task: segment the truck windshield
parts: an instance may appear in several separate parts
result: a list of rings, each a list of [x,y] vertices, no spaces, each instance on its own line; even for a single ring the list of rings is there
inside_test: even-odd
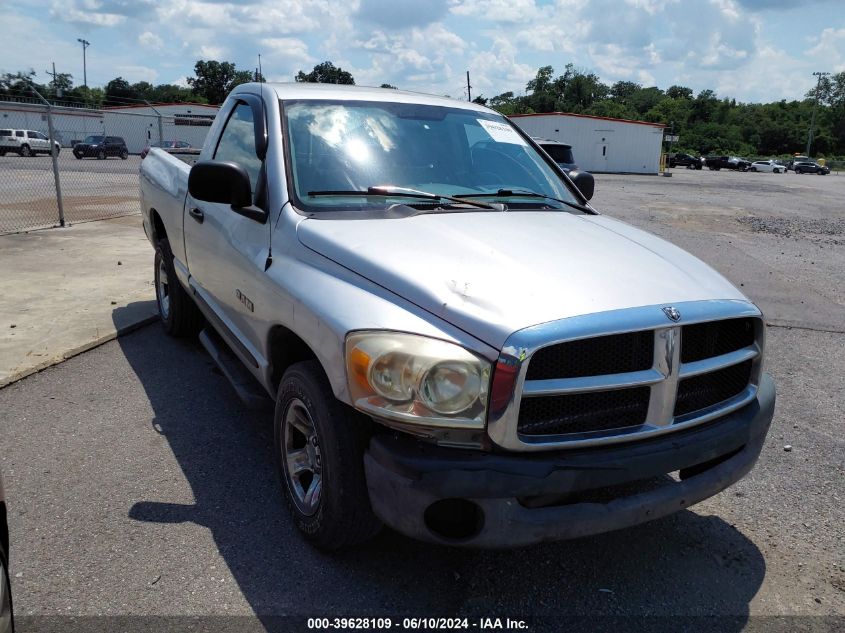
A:
[[[407,197],[392,199],[390,195],[363,196],[359,193],[376,188],[409,189],[470,200],[473,194],[481,195],[484,202],[501,201],[510,207],[572,209],[568,203],[580,202],[554,170],[503,116],[473,110],[408,103],[314,100],[284,101],[288,140],[287,148],[296,205],[308,212],[387,208],[397,203],[412,204]],[[543,196],[507,195],[518,191],[535,192]],[[432,204],[421,199],[419,204]]]

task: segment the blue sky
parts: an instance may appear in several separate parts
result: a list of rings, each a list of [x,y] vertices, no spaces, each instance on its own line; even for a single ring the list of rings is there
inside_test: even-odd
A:
[[[509,90],[521,95],[539,66],[552,65],[561,74],[567,62],[596,73],[605,81],[630,80],[663,88],[678,84],[747,102],[800,98],[814,85],[813,71],[845,71],[845,9],[841,0],[347,0],[0,0],[4,35],[27,34],[16,45],[1,47],[0,72],[35,69],[41,82],[50,80],[45,71],[54,61],[58,71],[71,73],[76,84],[82,84],[82,49],[76,38],[88,39],[88,83],[94,87],[120,75],[131,82],[184,83],[198,58],[234,61],[239,68],[254,69],[260,52],[264,74],[271,81],[291,81],[298,69],[310,70],[314,64],[327,59],[352,72],[358,84],[375,85],[385,82],[407,89],[465,97],[465,72],[470,69],[474,95],[492,96]]]

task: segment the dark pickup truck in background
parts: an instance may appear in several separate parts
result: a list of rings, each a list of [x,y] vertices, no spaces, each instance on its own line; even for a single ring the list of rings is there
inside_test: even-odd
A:
[[[747,171],[751,164],[751,162],[742,158],[734,156],[709,156],[705,158],[705,163],[708,169],[717,171],[723,168],[728,169],[742,171]]]
[[[680,166],[684,166],[690,169],[702,170],[702,159],[699,157],[684,153],[678,153],[669,156],[669,167],[672,168]]]

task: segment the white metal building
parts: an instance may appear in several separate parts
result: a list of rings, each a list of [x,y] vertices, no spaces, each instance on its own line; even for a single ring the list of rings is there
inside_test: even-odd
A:
[[[189,103],[137,105],[105,108],[100,110],[77,107],[54,106],[52,110],[55,138],[65,147],[71,147],[72,141],[80,141],[89,135],[110,135],[124,138],[129,152],[137,154],[151,141],[158,141],[160,133],[164,140],[179,140],[186,141],[195,147],[201,148],[211,124],[219,108],[211,105]],[[48,134],[46,110],[42,104],[0,101],[0,128],[29,129]]]
[[[664,128],[663,124],[567,113],[547,113],[543,114],[511,115],[511,119],[528,134],[535,137],[559,141],[571,145],[575,161],[581,169],[598,173],[637,173],[658,174]]]
[[[219,107],[210,105],[190,103],[169,103],[165,104],[139,105],[108,107],[103,109],[103,126],[106,134],[123,137],[130,153],[138,153],[151,141],[159,141],[159,117],[161,121],[161,134],[164,140],[177,140],[186,141],[196,148],[201,148]]]

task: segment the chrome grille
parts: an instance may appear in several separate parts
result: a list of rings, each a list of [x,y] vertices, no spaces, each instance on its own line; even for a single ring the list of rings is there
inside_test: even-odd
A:
[[[760,374],[764,329],[759,311],[750,303],[737,301],[679,303],[682,322],[671,324],[659,306],[577,317],[518,332],[506,343],[502,355],[519,367],[515,392],[508,406],[488,422],[488,434],[498,445],[514,450],[547,450],[551,448],[613,443],[664,433],[704,422],[739,408],[754,399]],[[632,331],[613,331],[619,325],[628,326]]]
[[[527,398],[522,402],[519,415],[519,432],[525,435],[552,435],[574,433],[587,433],[631,426],[639,426],[645,422],[648,408],[650,390],[647,386],[621,390],[589,392],[568,395]]]
[[[723,369],[679,381],[673,416],[678,417],[716,405],[728,400],[742,393],[748,385],[751,374],[752,364],[750,359],[739,364],[730,366]]]
[[[652,331],[648,330],[566,342],[542,348],[533,355],[527,371],[526,380],[536,380],[592,376],[646,370],[652,366],[654,336]]]
[[[681,363],[687,363],[722,355],[753,345],[755,338],[754,319],[748,318],[732,319],[695,324],[682,327]]]

